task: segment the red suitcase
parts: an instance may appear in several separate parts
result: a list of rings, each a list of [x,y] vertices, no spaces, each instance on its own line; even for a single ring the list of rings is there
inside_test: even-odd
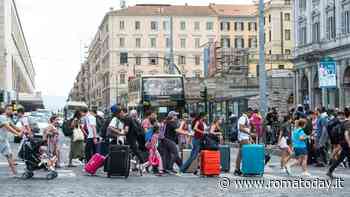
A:
[[[220,175],[220,151],[207,150],[203,150],[202,152],[201,150],[201,174],[205,176],[216,176]]]
[[[94,154],[90,160],[85,166],[85,168],[84,168],[87,173],[94,175],[98,169],[104,165],[105,156],[102,155],[98,153],[97,153],[95,154]]]

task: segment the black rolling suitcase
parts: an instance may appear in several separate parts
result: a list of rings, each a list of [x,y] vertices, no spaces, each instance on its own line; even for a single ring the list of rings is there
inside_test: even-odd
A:
[[[110,145],[109,149],[109,153],[105,161],[104,170],[107,174],[108,178],[112,176],[122,176],[126,178],[128,178],[130,170],[130,151],[129,146],[123,145]]]

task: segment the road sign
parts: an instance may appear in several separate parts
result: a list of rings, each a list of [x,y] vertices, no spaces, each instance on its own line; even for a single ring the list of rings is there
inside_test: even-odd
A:
[[[336,62],[331,58],[323,58],[325,59],[321,59],[318,69],[319,85],[320,88],[336,88],[337,86],[337,81],[336,66]]]

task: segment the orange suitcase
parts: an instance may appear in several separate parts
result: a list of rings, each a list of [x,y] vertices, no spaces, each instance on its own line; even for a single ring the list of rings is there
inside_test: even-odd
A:
[[[203,150],[202,152],[201,150],[201,174],[205,176],[216,176],[220,175],[220,151],[207,150]]]

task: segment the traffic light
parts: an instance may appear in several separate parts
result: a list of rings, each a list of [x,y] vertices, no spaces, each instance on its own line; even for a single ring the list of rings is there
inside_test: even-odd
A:
[[[207,87],[203,87],[205,88],[201,91],[200,90],[200,94],[201,98],[206,99],[208,94],[207,93]]]
[[[204,91],[200,91],[200,95],[202,99],[203,98],[205,106],[205,113],[208,113],[208,93],[206,85],[203,90]]]
[[[2,90],[0,90],[0,103],[5,102],[5,98],[4,91]]]

